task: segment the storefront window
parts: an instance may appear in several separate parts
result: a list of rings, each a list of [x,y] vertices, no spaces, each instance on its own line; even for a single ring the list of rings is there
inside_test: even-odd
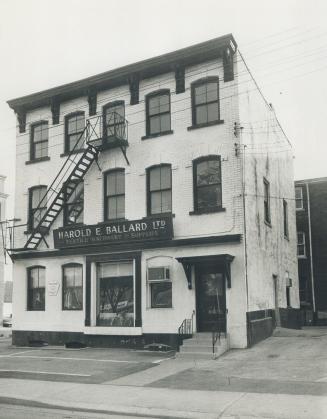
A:
[[[97,266],[97,325],[111,327],[134,327],[134,289],[133,266],[133,262],[119,262],[113,263],[99,263]]]

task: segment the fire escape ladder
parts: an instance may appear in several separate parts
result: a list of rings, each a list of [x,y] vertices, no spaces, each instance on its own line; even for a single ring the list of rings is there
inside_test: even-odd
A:
[[[36,227],[31,232],[31,234],[26,243],[23,249],[30,250],[36,249],[42,240],[44,240],[44,236],[48,233],[52,225],[63,208],[65,204],[73,194],[78,186],[79,181],[83,180],[85,175],[97,157],[99,151],[93,145],[89,144],[78,161],[70,174],[54,198]]]

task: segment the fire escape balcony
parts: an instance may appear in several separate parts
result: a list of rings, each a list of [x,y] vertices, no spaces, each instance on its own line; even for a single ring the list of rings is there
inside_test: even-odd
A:
[[[96,125],[99,125],[98,129],[92,133],[90,131],[90,138],[87,143],[93,146],[99,151],[103,151],[119,147],[120,148],[125,150],[128,145],[128,122],[123,116],[116,112],[112,112],[104,117],[98,117],[99,123],[98,121],[94,124],[90,125],[96,128]]]

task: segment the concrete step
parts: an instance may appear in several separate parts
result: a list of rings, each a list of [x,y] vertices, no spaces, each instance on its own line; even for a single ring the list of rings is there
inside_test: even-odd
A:
[[[223,336],[216,342],[215,347],[215,352],[213,355],[212,344],[212,338],[210,333],[210,341],[207,334],[202,340],[200,334],[195,334],[192,338],[183,340],[183,345],[180,346],[179,353],[177,353],[177,357],[182,357],[198,359],[209,359],[216,358],[226,352],[229,348],[229,341],[228,337]]]

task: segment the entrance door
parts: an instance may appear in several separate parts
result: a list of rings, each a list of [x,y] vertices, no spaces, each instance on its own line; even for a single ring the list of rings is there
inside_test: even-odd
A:
[[[215,331],[226,332],[226,304],[225,281],[224,275],[220,269],[214,266],[200,266],[196,268],[196,289],[197,311],[197,331],[202,332]]]

